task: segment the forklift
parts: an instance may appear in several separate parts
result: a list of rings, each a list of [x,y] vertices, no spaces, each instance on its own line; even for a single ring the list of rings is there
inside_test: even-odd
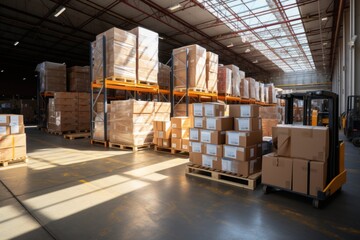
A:
[[[320,108],[318,109],[313,109],[312,112],[311,125],[314,126],[328,126],[329,122],[329,115],[328,106],[328,102],[325,98],[325,100],[322,100],[320,104]]]
[[[320,203],[326,200],[331,196],[338,191],[341,191],[342,185],[346,183],[347,172],[344,166],[344,154],[345,156],[344,142],[339,139],[339,121],[338,114],[339,110],[338,95],[332,92],[326,91],[312,91],[304,93],[299,93],[281,94],[276,97],[285,100],[285,124],[293,124],[293,107],[294,99],[304,100],[303,125],[311,126],[311,117],[312,113],[311,104],[312,100],[327,100],[328,106],[329,120],[328,124],[329,132],[329,151],[327,167],[327,175],[326,186],[323,190],[319,190],[316,197],[309,195],[301,194],[313,199],[312,203],[315,208],[320,208]],[[263,188],[264,193],[268,193],[273,188],[279,188],[274,186],[264,185]],[[293,191],[289,190],[284,190],[287,191]]]
[[[360,96],[350,95],[352,96],[348,96],[346,112],[342,115],[343,119],[342,123],[344,130],[344,134],[356,147],[360,147]]]

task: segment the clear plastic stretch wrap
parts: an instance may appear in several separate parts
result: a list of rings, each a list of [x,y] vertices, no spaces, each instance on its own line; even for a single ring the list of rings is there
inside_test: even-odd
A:
[[[249,97],[249,83],[248,79],[244,78],[245,79],[241,79],[240,88],[240,92],[241,92],[240,96],[243,98],[248,99]]]
[[[238,97],[240,96],[240,83],[241,85],[240,71],[238,67],[234,65],[226,65],[224,66],[232,70],[232,95]]]
[[[49,91],[54,92],[60,91],[61,92],[65,92],[66,90],[66,65],[64,64],[49,62],[45,62],[38,64],[35,70],[39,72],[40,84],[40,91],[43,92]]]
[[[222,94],[231,95],[232,95],[232,70],[224,66],[219,66],[218,71],[218,93]]]
[[[206,54],[206,81],[207,89],[208,91],[213,93],[216,92],[217,94],[218,90],[218,83],[217,85],[218,77],[218,59],[219,59],[217,54],[208,51]]]
[[[69,89],[70,92],[90,92],[90,81],[89,66],[75,66],[67,69],[67,74]]]

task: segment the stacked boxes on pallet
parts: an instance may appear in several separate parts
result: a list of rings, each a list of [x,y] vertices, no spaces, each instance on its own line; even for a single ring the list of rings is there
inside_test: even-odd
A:
[[[219,92],[218,91],[218,85],[217,81],[218,77],[218,59],[219,59],[217,54],[208,51],[206,54],[206,84],[208,92],[215,93]]]
[[[259,83],[260,87],[259,85],[260,93],[260,100],[261,102],[265,102],[265,84],[263,83]]]
[[[114,81],[118,78],[123,79],[129,79],[135,81],[136,77],[136,36],[133,34],[123,30],[116,28],[112,28],[107,31],[96,36],[96,41],[92,43],[93,51],[93,57],[94,61],[93,66],[93,80],[103,79],[103,36],[107,37],[106,38],[106,77],[114,77]]]
[[[281,123],[282,118],[281,111],[281,107],[277,106],[267,106],[263,107],[260,107],[260,109],[259,114],[262,120],[262,128],[263,136],[272,136],[272,128],[277,126],[277,124]]]
[[[193,105],[193,113],[194,111],[193,123],[194,127],[190,129],[190,161],[194,164],[214,169],[221,170],[221,159],[223,152],[223,145],[225,142],[225,131],[233,128],[233,118],[227,116],[227,109],[226,105],[215,103],[197,103]]]
[[[132,146],[140,146],[144,145],[151,144],[153,140],[153,130],[154,110],[154,102],[143,101],[129,100],[120,100],[118,101],[111,101],[110,126],[110,133],[109,142],[116,144],[120,144]]]
[[[291,125],[279,125],[273,128],[273,137],[274,145],[277,146],[277,151],[263,156],[262,183],[273,186],[316,197],[318,192],[323,190],[326,186],[327,170],[327,163],[329,151],[329,129],[325,127],[299,126]]]
[[[90,86],[89,81],[90,76],[89,71],[89,66],[74,66],[72,67],[67,69],[67,74],[69,90],[71,92],[90,92]]]
[[[217,84],[219,94],[228,95],[232,95],[232,70],[224,66],[219,66],[218,69],[218,86]]]
[[[77,93],[63,92],[54,92],[54,98],[49,99],[48,110],[48,119],[47,128],[49,132],[57,132],[72,131],[76,130],[78,126],[77,121],[77,104],[78,98]]]
[[[182,103],[178,104],[177,104],[174,109],[174,115],[175,117],[182,116],[187,116],[186,111],[186,104]],[[192,105],[189,104],[188,107],[188,116],[193,116],[193,110]]]
[[[250,175],[261,171],[262,153],[262,142],[261,119],[259,116],[259,106],[255,105],[230,105],[230,116],[234,118],[234,131],[226,131],[226,146],[224,144],[222,164],[222,170],[231,172],[246,177]]]
[[[156,146],[164,148],[171,148],[171,130],[172,132],[171,125],[171,121],[153,121],[154,137],[153,142]]]
[[[158,84],[158,65],[159,63],[158,58],[158,54],[159,38],[158,33],[149,30],[141,27],[138,27],[131,30],[130,33],[134,34],[137,38],[137,42],[136,47],[137,45],[136,64],[136,71],[137,81],[141,82],[148,83]]]
[[[181,151],[188,152],[189,150],[189,132],[191,125],[191,118],[182,116],[184,117],[175,117],[171,118],[171,147],[176,150]]]
[[[103,108],[104,103],[102,102],[98,102],[96,105],[96,114],[94,118],[94,122],[93,137],[94,140],[107,141],[109,140],[110,132],[110,122],[111,108],[111,104],[107,104],[107,111],[108,115],[107,120],[107,139],[105,139],[104,128],[104,106]]]
[[[78,124],[76,130],[81,131],[86,131],[90,129],[90,94],[85,92],[84,93],[78,92],[80,93],[77,93],[78,98],[77,107],[77,122]]]
[[[26,158],[26,136],[24,132],[23,115],[13,115],[1,114],[0,117],[0,162],[9,162],[13,160],[22,159]]]
[[[158,84],[160,88],[168,89],[170,85],[170,76],[171,70],[170,66],[166,65],[162,63],[159,63],[158,80]]]
[[[256,90],[255,86],[256,84],[256,80],[252,78],[248,77],[246,79],[248,80],[249,86],[249,98],[254,99],[256,99]]]
[[[202,90],[206,90],[206,49],[198,45],[190,45],[179,48],[173,50],[173,57],[174,79],[174,88],[186,88],[186,59],[188,59],[188,66],[189,88],[194,88]],[[186,58],[187,54],[188,50],[188,58]]]
[[[241,80],[240,71],[238,67],[234,65],[228,65],[224,66],[232,70],[232,81],[231,79],[232,85],[232,95],[238,97],[240,97],[240,86]]]
[[[241,78],[240,87],[240,94],[241,98],[248,99],[250,95],[249,92],[249,82],[247,78],[243,78],[242,80]]]
[[[264,88],[265,88],[265,102],[268,103],[275,103],[277,102],[276,95],[275,87],[273,83],[269,84],[266,84]]]
[[[66,90],[66,65],[64,64],[49,62],[44,62],[37,65],[36,70],[39,74],[40,82],[40,92],[48,92],[46,91],[55,92],[65,92]]]

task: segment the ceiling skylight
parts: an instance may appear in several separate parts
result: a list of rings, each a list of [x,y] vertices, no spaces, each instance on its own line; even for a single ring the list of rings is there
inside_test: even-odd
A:
[[[308,70],[316,69],[315,67],[308,43],[296,0],[236,0],[198,0],[204,5],[206,9],[235,32],[236,32],[243,42],[248,42],[255,48],[276,65],[285,72]]]

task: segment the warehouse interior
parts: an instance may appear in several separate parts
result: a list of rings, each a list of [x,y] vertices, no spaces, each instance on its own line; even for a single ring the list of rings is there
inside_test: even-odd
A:
[[[360,120],[360,57],[360,4],[353,0],[78,0],[5,0],[0,2],[0,78],[4,83],[0,91],[0,239],[281,239],[290,237],[296,239],[358,239],[360,235],[359,209],[360,191],[360,174],[358,125],[347,119]],[[295,192],[295,181],[288,187],[267,182],[265,160],[276,158],[277,164],[286,158],[306,160],[305,193]],[[111,39],[126,34],[125,45],[136,42],[136,78],[106,75],[112,66]],[[142,28],[158,35],[155,42],[149,44],[143,52],[156,49],[156,74],[160,74],[160,65],[167,67],[166,86],[161,87],[159,75],[155,82],[139,81],[139,35]],[[248,174],[224,170],[225,149],[236,147],[234,159],[239,160],[239,148],[247,149],[249,145],[241,145],[241,138],[246,135],[255,146],[255,163],[247,169]],[[203,85],[192,86],[192,51],[204,51],[204,72],[212,63],[207,52],[217,57],[215,88],[210,90],[206,73],[195,73],[204,77]],[[140,129],[151,128],[151,144],[121,144],[130,136],[118,130],[135,131],[131,121],[142,114],[150,117]],[[64,110],[53,110],[62,101],[71,103],[71,99],[78,101],[76,110],[61,106],[72,115],[77,115],[77,130],[59,128],[51,114]],[[244,73],[248,86],[239,81],[238,94],[227,92],[228,82],[224,93],[220,93],[220,68]],[[44,71],[47,67],[62,68],[66,73],[64,91],[43,88]],[[320,161],[327,174],[326,184],[311,194],[311,163]],[[85,70],[87,65],[84,91],[72,90],[69,81],[70,71]],[[214,168],[215,160],[208,167],[204,162],[204,151],[209,154],[206,145],[217,145],[214,157],[223,161],[222,169]],[[312,131],[302,148],[294,149],[297,131],[305,127],[296,125],[310,125]],[[25,143],[25,157],[15,158],[16,141]],[[288,130],[287,149],[281,144],[282,126],[292,125]],[[230,134],[239,133],[239,145],[230,144]],[[213,129],[208,142],[199,139],[208,129]],[[252,131],[262,132],[261,140],[252,140]],[[334,178],[330,177],[332,159],[337,163]],[[250,119],[244,132],[240,123],[244,117]],[[256,81],[256,97],[252,98],[251,84]],[[215,128],[209,128],[208,118],[216,119]],[[176,85],[181,75],[186,79],[179,89]],[[293,160],[290,179],[297,177]],[[179,67],[179,62],[185,51],[185,65]],[[13,134],[13,115],[19,135]],[[181,139],[180,149],[171,145]],[[2,160],[7,153],[14,157],[10,160]],[[263,168],[256,171],[259,158]],[[200,154],[195,149],[196,144],[201,144]],[[325,155],[312,156],[317,150]],[[349,96],[355,96],[351,108]],[[115,42],[114,49],[124,46]],[[22,106],[32,107],[26,113]],[[197,132],[198,140],[192,137],[193,132]],[[312,149],[312,144],[325,150]],[[12,149],[1,146],[6,142]],[[250,90],[243,95],[244,86]],[[202,164],[196,162],[202,155]],[[195,120],[202,119],[198,127]],[[79,128],[80,122],[88,126]],[[325,102],[318,102],[319,95]]]

